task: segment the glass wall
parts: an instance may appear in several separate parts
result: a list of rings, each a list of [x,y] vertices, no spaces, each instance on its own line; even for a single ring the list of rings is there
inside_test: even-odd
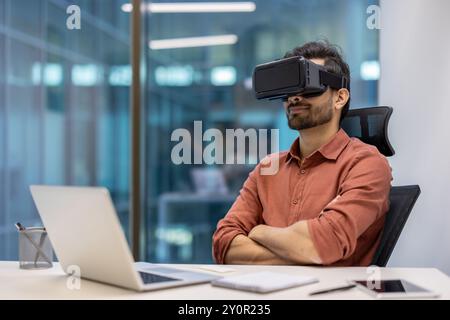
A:
[[[251,75],[255,65],[280,58],[290,49],[310,40],[326,39],[341,46],[352,71],[352,108],[376,105],[378,70],[378,31],[366,27],[368,5],[379,4],[377,0],[256,0],[239,12],[164,12],[171,1],[152,2],[144,0],[141,38],[145,40],[142,68],[145,84],[142,109],[144,152],[144,204],[142,232],[143,260],[156,262],[193,263],[211,263],[211,238],[218,220],[226,214],[248,174],[257,160],[248,152],[249,144],[244,152],[245,164],[208,164],[202,156],[207,144],[201,135],[208,129],[216,129],[225,136],[226,129],[267,130],[279,129],[279,148],[283,150],[288,148],[298,134],[287,127],[286,118],[280,102],[256,101],[252,89]],[[14,223],[19,221],[28,226],[41,224],[28,190],[30,184],[99,185],[107,187],[111,192],[124,229],[128,233],[130,135],[129,116],[129,92],[131,79],[130,56],[130,6],[127,0],[0,0],[0,259],[17,259],[17,238]],[[177,128],[190,133],[192,138],[189,145],[191,164],[178,164],[171,156],[177,145]],[[81,29],[68,29],[66,22],[70,15],[66,11],[71,4],[80,6]],[[222,151],[224,158],[239,156],[236,149]]]
[[[279,129],[280,150],[288,149],[298,133],[288,128],[281,102],[256,101],[252,92],[251,75],[255,65],[282,57],[286,51],[307,41],[326,39],[342,48],[352,72],[352,108],[377,105],[377,81],[379,73],[378,54],[378,31],[367,28],[366,22],[368,18],[367,8],[378,1],[354,0],[280,0],[274,1],[256,0],[254,11],[240,12],[204,13],[166,13],[158,11],[147,2],[144,35],[148,45],[145,51],[146,73],[146,136],[145,245],[146,260],[158,262],[193,263],[211,263],[211,238],[218,220],[225,215],[254,164],[208,165],[203,160],[196,164],[176,164],[171,157],[172,152],[179,140],[172,141],[172,133],[177,129],[186,129],[192,134],[191,155],[200,154],[208,143],[194,138],[194,121],[201,121],[202,132],[209,128],[216,128],[225,135],[225,129]],[[216,44],[211,43],[212,39],[185,39],[213,36]],[[179,39],[175,42],[158,41],[168,39]]]
[[[131,79],[130,54],[129,15],[120,10],[124,0],[85,0],[75,1],[53,0],[1,0],[0,5],[0,260],[17,260],[17,237],[14,223],[19,221],[26,226],[39,225],[40,222],[28,189],[30,184],[43,184],[104,186],[110,189],[125,230],[128,231],[129,173],[129,89]],[[72,4],[80,6],[81,29],[69,29],[66,23],[71,14],[66,13],[67,7]]]

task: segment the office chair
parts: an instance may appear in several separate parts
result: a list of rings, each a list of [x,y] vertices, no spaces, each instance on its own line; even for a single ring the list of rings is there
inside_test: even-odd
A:
[[[386,266],[406,222],[420,193],[420,187],[416,185],[408,186],[392,186],[390,192],[390,207],[387,213],[384,227],[380,244],[373,258],[372,264],[382,267]],[[347,115],[342,121],[341,126],[350,137],[355,137],[368,144],[376,146],[380,152],[387,157],[394,156],[395,152],[388,138],[388,123],[394,108],[382,106],[349,110]]]

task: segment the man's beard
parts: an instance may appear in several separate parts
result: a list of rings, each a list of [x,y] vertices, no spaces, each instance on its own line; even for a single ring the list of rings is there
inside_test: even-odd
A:
[[[289,127],[294,130],[300,130],[312,128],[321,125],[325,124],[331,121],[333,114],[331,104],[333,99],[329,99],[324,105],[318,106],[309,106],[309,109],[300,113],[290,115],[289,107],[300,106],[303,105],[289,105],[286,112]]]

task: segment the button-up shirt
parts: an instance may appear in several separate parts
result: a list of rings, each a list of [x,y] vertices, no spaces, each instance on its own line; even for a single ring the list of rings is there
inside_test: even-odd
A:
[[[380,242],[386,214],[389,207],[389,195],[392,177],[389,163],[376,147],[366,144],[355,138],[350,138],[341,128],[330,141],[301,161],[298,137],[288,151],[270,155],[269,159],[278,158],[278,170],[273,174],[262,174],[263,162],[259,163],[249,175],[242,188],[239,195],[227,214],[217,225],[217,229],[213,236],[213,255],[217,263],[224,263],[226,253],[233,239],[239,234],[246,235],[257,225],[262,224],[277,227],[286,227],[300,221],[306,221],[311,239],[324,265],[347,266],[366,266],[370,264]]]

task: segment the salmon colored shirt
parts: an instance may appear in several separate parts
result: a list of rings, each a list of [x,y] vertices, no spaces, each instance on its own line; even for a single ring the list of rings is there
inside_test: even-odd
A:
[[[341,128],[331,140],[309,156],[301,164],[300,157],[300,148],[298,138],[292,145],[290,150],[271,155],[272,159],[274,155],[279,157],[279,168],[276,174],[270,175],[261,174],[262,162],[257,165],[244,184],[239,195],[227,214],[218,224],[213,237],[213,256],[217,263],[224,263],[224,258],[232,240],[239,234],[247,236],[254,227],[261,224],[277,227],[286,227],[300,221],[306,220],[313,243],[324,265],[343,266],[366,266],[370,264],[380,241],[386,213],[389,207],[389,194],[392,180],[391,169],[385,157],[373,146],[366,144],[355,138],[350,138]],[[338,199],[332,202],[339,195]]]

